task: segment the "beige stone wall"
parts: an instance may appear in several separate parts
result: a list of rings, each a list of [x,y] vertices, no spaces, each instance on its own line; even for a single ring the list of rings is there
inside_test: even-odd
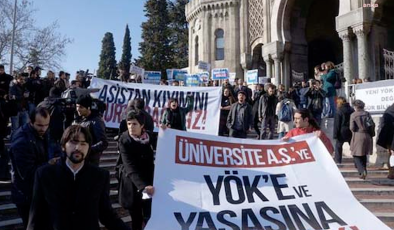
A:
[[[240,36],[241,24],[240,18],[241,10],[241,0],[211,1],[213,0],[196,0],[190,2],[186,7],[186,16],[190,26],[189,29],[189,65],[192,73],[200,72],[195,61],[195,48],[196,36],[199,36],[199,60],[210,63],[212,68],[229,68],[230,72],[235,72],[238,77],[243,77],[243,71],[241,65],[241,34]],[[215,31],[218,29],[223,29],[224,33],[224,44],[225,42],[224,60],[216,60],[215,51]],[[199,28],[196,27],[196,21],[200,21],[197,24]]]
[[[195,37],[199,37],[199,60],[210,63],[212,68],[229,68],[231,72],[236,72],[238,77],[242,77],[247,70],[251,68],[253,47],[263,45],[261,54],[267,65],[268,73],[274,78],[274,82],[290,85],[291,71],[302,72],[309,71],[307,49],[301,50],[303,55],[296,55],[301,46],[295,35],[302,34],[301,30],[292,35],[291,23],[304,1],[309,4],[307,0],[193,0],[187,4],[185,14],[190,25],[189,32],[189,67],[192,72],[199,72],[195,62]],[[344,76],[350,81],[357,76],[361,78],[372,76],[378,78],[377,71],[381,62],[378,55],[380,51],[376,51],[375,40],[376,36],[370,36],[373,15],[376,9],[372,7],[363,7],[364,3],[374,3],[376,0],[339,0],[338,10],[339,14],[335,19],[336,23],[335,28],[343,44],[343,56]],[[215,31],[218,27],[225,31],[225,60],[215,61]],[[250,22],[256,18],[261,18],[262,22],[257,24],[264,26],[262,28],[256,27],[256,21]],[[337,0],[326,0],[326,4],[334,4]],[[194,28],[198,19],[200,29]],[[380,5],[389,0],[378,0]],[[262,16],[255,12],[263,11]],[[305,22],[300,24],[304,27]],[[385,43],[380,41],[379,45]],[[254,11],[256,15],[251,15]]]

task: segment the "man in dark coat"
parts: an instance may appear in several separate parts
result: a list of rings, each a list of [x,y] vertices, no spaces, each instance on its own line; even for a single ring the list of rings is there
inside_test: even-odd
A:
[[[247,132],[249,131],[253,124],[253,120],[252,107],[248,104],[246,100],[247,98],[247,93],[243,91],[238,91],[237,98],[238,98],[238,102],[231,105],[230,112],[227,119],[227,126],[229,129],[229,136],[231,137],[242,138],[246,138],[247,136]]]
[[[342,147],[345,142],[349,142],[349,145],[352,138],[352,133],[350,130],[350,116],[354,111],[354,110],[346,100],[344,97],[338,97],[337,101],[340,102],[337,112],[335,115],[334,122],[334,128],[333,137],[336,141],[335,148],[335,162],[338,163],[342,163]]]
[[[275,120],[276,112],[276,108],[278,103],[278,99],[275,95],[275,86],[273,85],[269,85],[267,91],[267,93],[262,96],[259,101],[258,115],[261,122],[261,132],[260,139],[265,139],[267,136],[267,129],[268,127],[269,131],[268,139],[273,139],[274,131],[275,133],[276,119]]]
[[[13,79],[13,77],[5,73],[4,65],[0,65],[0,180],[9,180],[8,164],[9,158],[8,160],[8,155],[5,150],[5,146],[4,139],[7,135],[7,129],[9,118],[11,114],[9,113],[10,109],[8,106],[8,99],[9,87],[10,83]]]
[[[34,179],[34,174],[39,167],[48,163],[49,158],[49,154],[56,155],[60,155],[60,153],[49,153],[49,149],[48,145],[49,141],[49,136],[47,132],[50,121],[49,111],[44,108],[36,108],[30,116],[30,123],[26,124],[21,127],[12,135],[10,151],[10,155],[12,166],[12,179],[13,183],[11,193],[12,202],[16,204],[19,214],[26,228],[29,214],[30,204],[32,199]]]
[[[79,125],[73,125],[66,129],[62,137],[61,144],[65,157],[55,165],[48,165],[41,168],[37,172],[35,178],[33,201],[31,206],[29,219],[28,230],[47,230],[51,229],[66,230],[100,230],[99,221],[109,230],[118,230],[129,229],[116,214],[111,205],[109,193],[110,186],[109,179],[109,172],[89,164],[85,159],[92,145],[90,133],[87,129]]]
[[[133,101],[135,110],[141,113],[144,119],[144,129],[148,131],[149,131],[150,134],[152,134],[154,129],[154,122],[152,116],[146,111],[145,110],[145,103],[143,99],[142,98],[138,98]]]
[[[259,139],[260,135],[260,128],[258,124],[259,122],[259,115],[258,111],[260,98],[265,94],[264,87],[264,85],[262,84],[258,84],[257,86],[256,84],[256,89],[254,93],[253,100],[252,108],[253,118],[253,125],[255,130],[257,134],[257,139]]]
[[[390,151],[389,168],[389,173],[388,178],[390,179],[394,179],[394,165],[391,164],[394,160],[393,161],[394,155],[394,104],[393,104],[387,108],[383,115],[381,124],[380,125],[381,128],[377,139],[377,145],[378,145]]]
[[[108,143],[105,131],[105,124],[103,118],[99,114],[91,112],[92,102],[92,98],[88,95],[81,95],[76,102],[76,109],[80,117],[75,120],[73,124],[79,124],[84,127],[87,128],[92,135],[92,146],[91,151],[87,159],[91,164],[98,166],[99,164],[102,153],[108,146]]]

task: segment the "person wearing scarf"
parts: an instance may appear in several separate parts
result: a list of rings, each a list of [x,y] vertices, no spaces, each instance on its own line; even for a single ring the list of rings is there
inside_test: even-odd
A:
[[[151,197],[154,193],[153,181],[154,163],[154,156],[150,134],[144,130],[144,118],[141,112],[130,111],[127,115],[127,130],[119,137],[119,148],[121,164],[122,164],[119,186],[119,202],[121,206],[129,211],[132,221],[132,230],[141,230],[150,218],[151,208]]]

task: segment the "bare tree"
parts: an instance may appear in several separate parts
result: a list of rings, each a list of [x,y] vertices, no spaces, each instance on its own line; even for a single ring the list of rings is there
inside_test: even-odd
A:
[[[17,10],[15,40],[15,54],[14,58],[15,62],[15,69],[22,69],[28,64],[39,65],[45,68],[56,69],[61,69],[60,63],[65,54],[65,47],[73,41],[56,31],[59,27],[56,21],[49,26],[42,28],[35,27],[34,14],[37,10],[33,6],[32,1],[22,0],[18,5]],[[0,62],[5,63],[10,56],[14,5],[14,0],[0,0],[0,23]]]

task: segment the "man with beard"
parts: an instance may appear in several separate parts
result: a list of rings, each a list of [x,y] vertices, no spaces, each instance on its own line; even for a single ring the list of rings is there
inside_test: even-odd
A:
[[[88,155],[92,144],[92,139],[88,130],[80,125],[73,125],[65,130],[61,140],[62,149],[64,157],[55,165],[48,165],[41,168],[37,171],[35,178],[33,201],[31,206],[29,219],[28,230],[46,230],[52,229],[67,230],[71,229],[76,230],[100,230],[99,221],[109,230],[118,230],[129,229],[117,215],[111,206],[109,193],[110,187],[110,179],[109,172],[89,164],[85,159]]]
[[[12,182],[11,197],[14,204],[16,204],[19,214],[22,219],[24,225],[26,228],[29,214],[30,204],[32,199],[34,179],[34,175],[37,169],[41,166],[47,164],[50,156],[60,155],[60,153],[51,153],[48,145],[49,141],[48,129],[50,121],[50,115],[47,109],[43,108],[36,108],[30,115],[30,123],[25,124],[14,133],[12,135],[10,151],[10,155],[12,166]],[[53,159],[50,163],[54,163]]]
[[[267,93],[260,97],[259,101],[258,112],[259,120],[261,121],[261,125],[260,138],[262,140],[266,139],[268,135],[268,139],[273,139],[273,134],[274,136],[276,122],[275,115],[276,107],[278,103],[278,99],[275,95],[275,86],[271,84],[270,84],[267,89]],[[267,129],[269,129],[269,133],[267,136]]]

